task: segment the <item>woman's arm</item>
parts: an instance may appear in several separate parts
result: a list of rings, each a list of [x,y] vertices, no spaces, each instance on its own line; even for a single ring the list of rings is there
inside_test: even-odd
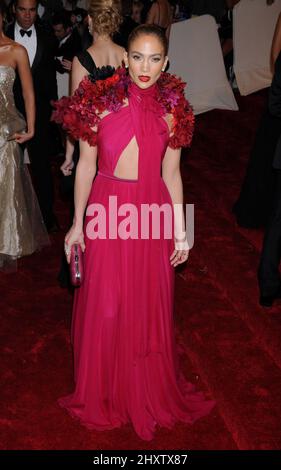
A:
[[[71,90],[70,92],[72,96],[73,94],[78,87],[83,78],[88,75],[88,73],[86,69],[82,66],[77,57],[74,57],[73,62],[72,60],[71,80]]]
[[[67,176],[71,175],[74,165],[73,159],[74,147],[74,143],[68,135],[67,134],[66,139],[65,159],[64,161],[60,168],[62,172],[65,176]]]
[[[79,140],[80,153],[79,162],[78,162],[76,171],[74,193],[75,212],[73,224],[77,227],[82,229],[83,225],[84,214],[86,206],[89,196],[93,180],[96,174],[97,162],[97,147],[92,147],[86,142]]]
[[[162,165],[162,177],[170,194],[174,208],[174,225],[175,249],[170,259],[173,266],[175,266],[187,260],[188,255],[188,248],[185,225],[183,206],[183,188],[180,170],[180,161],[181,149],[173,149],[168,146]]]
[[[15,134],[15,139],[18,143],[22,143],[32,138],[34,134],[35,120],[35,101],[33,84],[30,66],[27,52],[23,46],[17,45],[15,49],[15,55],[16,65],[20,79],[21,83],[24,102],[27,120],[27,132],[24,134]]]
[[[74,57],[72,64],[71,81],[71,96],[78,87],[82,79],[87,75],[87,71],[80,63],[77,57]],[[74,143],[68,135],[66,138],[66,145],[65,160],[61,166],[61,170],[64,175],[67,176],[71,175],[74,165],[73,159],[74,147]]]
[[[147,25],[148,24],[155,24],[157,19],[156,14],[157,7],[155,3],[154,2],[148,12],[146,20]]]
[[[84,214],[94,178],[96,173],[97,153],[97,147],[92,147],[86,142],[79,140],[80,150],[80,154],[79,161],[77,165],[75,180],[74,196],[75,210],[73,224],[70,230],[65,237],[65,242],[67,250],[67,261],[70,262],[70,258],[71,246],[75,243],[79,243],[84,252],[85,248],[83,229]]]

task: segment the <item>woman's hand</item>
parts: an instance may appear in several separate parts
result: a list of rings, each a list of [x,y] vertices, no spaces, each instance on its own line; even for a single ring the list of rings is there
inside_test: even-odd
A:
[[[62,164],[60,168],[62,172],[65,176],[68,176],[72,174],[73,166],[74,168],[74,163],[72,157],[70,159],[66,158],[65,159],[64,163]]]
[[[175,239],[175,249],[172,254],[170,258],[171,264],[174,268],[175,267],[179,264],[181,264],[186,261],[187,261],[189,254],[189,247],[188,242],[186,237],[185,235],[184,239]]]
[[[22,144],[27,141],[33,138],[35,132],[31,131],[30,132],[18,133],[13,134],[8,140],[11,141],[13,140],[19,144]]]
[[[187,261],[189,254],[189,250],[179,250],[175,249],[172,254],[170,258],[171,264],[174,268],[175,267],[180,264],[181,264],[186,261]]]
[[[73,244],[78,244],[80,245],[83,252],[85,251],[85,246],[83,230],[73,225],[65,237],[65,242],[64,246],[66,258],[68,263],[70,263],[71,248]]]

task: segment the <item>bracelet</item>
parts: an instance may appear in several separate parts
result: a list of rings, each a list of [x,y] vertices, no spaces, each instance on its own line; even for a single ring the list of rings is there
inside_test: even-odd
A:
[[[176,241],[176,238],[175,240],[175,249],[178,250],[182,250],[189,251],[189,246],[187,240],[181,241]]]

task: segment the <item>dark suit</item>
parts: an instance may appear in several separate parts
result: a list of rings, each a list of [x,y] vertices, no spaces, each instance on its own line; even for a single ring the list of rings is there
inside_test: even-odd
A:
[[[36,25],[37,45],[35,57],[31,68],[34,86],[36,109],[35,135],[27,144],[28,152],[30,157],[33,176],[34,176],[35,187],[44,220],[47,226],[52,224],[53,220],[53,187],[50,162],[49,157],[49,126],[52,107],[50,101],[57,99],[57,88],[54,55],[55,45],[53,37],[48,35],[43,29]],[[21,113],[25,115],[25,109],[20,80],[17,75],[14,86],[15,102],[17,107]],[[10,25],[7,31],[7,35],[14,40],[15,32],[15,25]]]
[[[223,0],[192,0],[190,3],[190,0],[189,1],[189,7],[192,11],[192,14],[197,15],[203,15],[208,14],[213,16],[218,23],[219,23],[224,13],[225,7],[225,1]]]
[[[275,176],[274,199],[272,210],[269,222],[265,232],[261,257],[259,266],[258,275],[260,290],[262,296],[269,296],[274,295],[281,288],[281,281],[279,272],[279,268],[281,253],[281,137],[280,137],[276,148],[273,163],[275,170]],[[281,52],[275,62],[275,72],[269,94],[269,112],[274,116],[281,119]]]
[[[58,45],[56,49],[56,57],[62,57],[67,60],[72,61],[75,55],[76,56],[81,50],[81,39],[76,29],[74,29],[74,30],[70,35],[68,39],[60,46]],[[60,61],[56,59],[56,71],[62,74],[65,73],[69,73],[63,67]]]

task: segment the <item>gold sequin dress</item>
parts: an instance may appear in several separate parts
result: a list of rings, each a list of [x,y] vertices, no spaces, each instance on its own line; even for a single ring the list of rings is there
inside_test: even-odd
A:
[[[0,65],[0,270],[13,266],[17,258],[31,254],[42,246],[49,244],[49,238],[42,217],[38,202],[32,184],[28,169],[23,159],[23,153],[19,145],[13,140],[8,140],[14,133],[23,131],[26,127],[24,119],[17,110],[14,103],[13,88],[15,77],[15,71],[12,67]]]

